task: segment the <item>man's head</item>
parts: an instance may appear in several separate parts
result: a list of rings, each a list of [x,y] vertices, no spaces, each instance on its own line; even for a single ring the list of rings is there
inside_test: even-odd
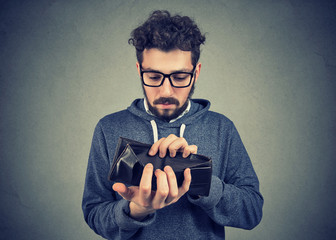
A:
[[[205,37],[200,31],[196,24],[188,16],[171,16],[169,12],[165,11],[154,11],[144,24],[133,30],[129,43],[135,46],[136,50],[138,72],[142,79],[144,92],[148,103],[149,109],[157,116],[163,119],[168,120],[174,119],[186,109],[188,101],[193,92],[194,86],[200,71],[202,65],[198,62],[200,55],[200,45],[205,42]],[[153,84],[153,80],[158,81]]]

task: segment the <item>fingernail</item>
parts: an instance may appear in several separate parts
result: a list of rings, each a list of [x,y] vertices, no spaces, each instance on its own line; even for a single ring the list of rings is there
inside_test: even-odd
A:
[[[153,156],[154,154],[154,150],[152,149],[151,148],[148,154]]]
[[[145,166],[148,168],[153,168],[153,165],[150,163],[149,163]]]
[[[173,169],[168,165],[166,166],[165,167],[166,172],[167,171],[171,171]]]
[[[157,174],[161,173],[160,172],[160,169],[156,169],[154,172],[154,173],[157,178]]]

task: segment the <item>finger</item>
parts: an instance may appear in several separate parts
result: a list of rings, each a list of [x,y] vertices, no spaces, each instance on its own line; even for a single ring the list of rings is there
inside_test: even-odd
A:
[[[168,148],[170,153],[171,158],[176,156],[176,152],[180,150],[184,151],[185,148],[188,147],[188,143],[187,143],[186,139],[182,138],[178,138],[176,139],[170,144]]]
[[[168,183],[169,189],[169,193],[165,201],[167,205],[168,204],[169,204],[176,201],[176,199],[178,196],[178,189],[176,176],[173,170],[170,166],[166,166],[164,169],[165,174],[166,172]]]
[[[184,175],[184,180],[180,188],[179,189],[179,197],[180,197],[185,194],[185,193],[189,191],[190,186],[191,182],[191,172],[189,168],[187,168],[186,170],[185,168]]]
[[[166,156],[168,147],[175,141],[179,138],[175,135],[171,134],[165,139],[160,143],[159,150],[159,156],[162,158]]]
[[[169,192],[169,188],[167,178],[166,173],[159,169],[158,168],[155,172],[155,175],[157,179],[157,189],[154,197],[152,203],[152,207],[155,209],[160,209],[167,205],[165,205],[165,202]]]
[[[195,145],[190,145],[186,147],[183,149],[183,155],[181,155],[185,158],[188,157],[191,153],[194,154],[196,154],[198,149],[199,148]]]
[[[159,150],[159,147],[163,140],[164,142],[165,138],[161,138],[161,139],[154,143],[149,151],[149,155],[152,156],[156,155]]]
[[[150,162],[149,164],[146,165],[143,171],[142,176],[140,181],[139,190],[140,201],[143,206],[149,206],[151,198],[151,192],[152,192],[151,188],[152,184],[153,166]]]
[[[118,194],[124,198],[124,199],[129,200],[132,198],[132,194],[131,190],[130,190],[122,183],[115,183],[112,187],[114,191],[118,192]]]

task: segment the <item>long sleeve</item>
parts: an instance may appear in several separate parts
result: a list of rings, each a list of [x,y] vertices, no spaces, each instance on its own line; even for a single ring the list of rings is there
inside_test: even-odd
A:
[[[98,123],[95,129],[89,157],[85,183],[82,203],[82,207],[85,219],[89,226],[98,234],[108,239],[130,239],[141,227],[150,225],[154,220],[155,214],[151,215],[143,222],[136,221],[129,216],[129,203],[116,194],[112,189],[112,184],[107,180],[110,165],[105,136],[100,124]]]
[[[226,162],[226,167],[223,173],[223,179],[221,179],[217,176],[212,176],[212,182],[209,196],[196,199],[189,197],[189,201],[203,209],[213,221],[223,226],[228,226],[246,229],[251,229],[258,225],[262,217],[263,198],[259,191],[259,182],[249,157],[237,131],[233,124],[232,126],[231,133],[226,145],[227,150],[226,159],[222,159],[220,160]]]

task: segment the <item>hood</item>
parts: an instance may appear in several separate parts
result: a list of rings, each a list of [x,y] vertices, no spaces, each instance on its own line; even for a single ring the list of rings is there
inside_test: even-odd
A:
[[[210,103],[208,100],[200,99],[191,99],[191,107],[189,112],[184,115],[180,118],[173,122],[167,122],[147,113],[144,106],[144,99],[136,99],[127,109],[128,111],[144,120],[149,122],[151,125],[153,130],[154,142],[158,141],[157,137],[158,133],[157,132],[157,125],[164,128],[180,128],[180,137],[184,137],[183,136],[184,131],[187,126],[192,124],[202,117],[206,114],[210,107]]]

